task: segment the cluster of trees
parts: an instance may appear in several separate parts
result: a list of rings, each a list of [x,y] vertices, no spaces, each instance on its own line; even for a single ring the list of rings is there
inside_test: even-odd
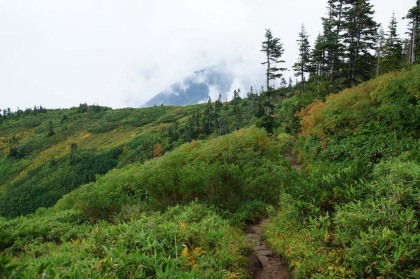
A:
[[[309,36],[303,24],[298,36],[299,54],[298,61],[292,66],[296,76],[300,78],[301,89],[304,93],[306,83],[311,82],[317,85],[320,92],[324,95],[337,92],[342,89],[356,85],[382,73],[400,69],[406,65],[420,62],[420,38],[419,31],[420,1],[417,1],[416,6],[409,10],[407,17],[410,21],[409,39],[403,40],[397,33],[397,20],[393,14],[388,27],[385,32],[373,18],[374,10],[369,0],[328,0],[328,11],[326,17],[322,17],[323,31],[318,36],[312,49],[309,42]],[[266,114],[270,115],[272,111],[270,100],[273,93],[270,82],[282,77],[281,71],[286,70],[278,65],[284,62],[281,57],[284,52],[280,39],[273,36],[270,30],[266,30],[265,40],[262,44],[262,49],[267,59],[262,63],[267,65],[266,75],[267,79],[266,106]]]
[[[188,120],[181,123],[175,119],[171,126],[164,129],[161,134],[163,138],[168,138],[168,141],[173,143],[177,142],[182,143],[195,139],[203,139],[212,134],[219,135],[224,135],[247,126],[255,120],[264,115],[264,100],[263,94],[254,92],[252,88],[247,94],[247,99],[240,98],[240,89],[234,90],[232,101],[223,102],[220,94],[218,99],[213,102],[209,96],[207,103],[196,106],[193,112],[189,115]]]
[[[38,106],[34,106],[34,108],[28,108],[24,110],[20,109],[18,109],[15,111],[13,111],[9,108],[1,110],[0,111],[0,123],[1,123],[8,119],[19,118],[23,116],[32,115],[34,115],[47,112],[47,109],[41,106],[37,107]]]

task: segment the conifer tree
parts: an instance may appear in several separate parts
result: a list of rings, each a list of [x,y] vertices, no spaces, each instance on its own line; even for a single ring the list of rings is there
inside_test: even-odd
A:
[[[327,64],[325,56],[326,52],[325,47],[324,38],[325,37],[320,34],[316,38],[315,42],[314,47],[311,52],[311,58],[310,75],[310,79],[315,80],[319,86],[321,82],[321,80],[325,78],[327,73],[326,66]]]
[[[346,86],[352,86],[371,78],[374,71],[375,59],[371,52],[375,47],[378,24],[374,21],[373,16],[374,12],[369,0],[345,0],[346,6],[345,5],[344,16],[345,19],[344,24],[343,40],[345,47],[345,69],[347,74],[346,81]]]
[[[394,12],[391,19],[389,25],[389,29],[385,36],[382,54],[380,69],[380,73],[385,73],[394,70],[400,69],[402,64],[403,45],[401,40],[398,36],[397,31],[397,21]]]
[[[376,60],[377,58],[376,65],[376,76],[378,76],[380,74],[381,70],[381,63],[383,48],[385,37],[384,31],[382,27],[380,27],[377,35],[377,39],[376,54]]]
[[[416,0],[416,6],[415,6],[409,10],[407,17],[410,21],[411,28],[410,29],[410,40],[408,46],[408,51],[409,63],[412,64],[416,63],[420,63],[420,0]]]
[[[285,78],[283,77],[282,76],[280,83],[280,87],[282,88],[286,88],[287,87],[287,83]]]
[[[343,54],[344,50],[343,41],[341,38],[344,26],[344,22],[345,0],[328,0],[328,18],[322,18],[323,24],[323,38],[324,56],[326,63],[326,74],[329,76],[332,86],[330,90],[332,92],[336,91],[335,86],[336,80],[342,78],[342,70]]]
[[[215,101],[214,114],[214,129],[216,132],[218,128],[219,130],[219,134],[221,134],[221,116],[220,112],[223,105],[221,98],[221,97],[220,93],[219,96],[217,100]]]
[[[293,81],[291,77],[289,77],[288,86],[289,89],[292,89],[293,87]]]
[[[212,116],[213,112],[213,108],[210,96],[209,96],[204,114],[203,129],[205,133],[206,134],[210,134],[212,129],[212,121],[213,117]]]
[[[240,107],[239,107],[240,93],[240,89],[236,90],[234,90],[233,101],[234,109],[233,107],[234,113],[234,129],[236,130],[240,129],[240,128],[242,124],[242,111]]]
[[[272,34],[270,29],[266,29],[265,38],[266,40],[262,42],[262,47],[261,51],[265,53],[266,58],[262,65],[267,64],[266,75],[266,90],[269,91],[270,85],[270,81],[280,78],[282,76],[281,71],[287,70],[285,68],[281,68],[277,65],[280,63],[284,63],[286,61],[280,60],[284,50],[279,38],[275,38]]]
[[[48,131],[47,136],[49,137],[55,135],[55,132],[53,128],[53,124],[52,121],[49,121],[48,124]]]
[[[306,80],[304,75],[310,71],[310,46],[307,33],[304,24],[302,24],[301,29],[299,33],[299,37],[297,41],[299,46],[299,55],[298,62],[293,65],[293,68],[296,73],[295,74],[296,77],[301,77],[301,81],[302,91],[304,93]]]
[[[281,68],[278,64],[286,62],[280,59],[284,51],[282,44],[279,38],[275,38],[272,34],[270,29],[266,29],[265,37],[265,41],[262,42],[262,47],[261,51],[265,53],[265,61],[261,64],[267,65],[266,74],[266,82],[265,103],[265,108],[266,116],[271,117],[274,107],[271,100],[274,93],[270,85],[270,81],[275,80],[282,77],[282,73],[280,72],[286,70],[286,68]]]

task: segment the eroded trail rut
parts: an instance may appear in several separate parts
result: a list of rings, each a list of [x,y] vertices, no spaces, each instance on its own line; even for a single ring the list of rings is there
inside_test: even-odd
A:
[[[250,259],[252,266],[251,272],[252,278],[257,279],[269,279],[274,278],[279,279],[288,278],[286,279],[292,278],[288,271],[286,262],[280,257],[274,254],[274,253],[261,238],[262,234],[262,230],[267,224],[269,220],[265,219],[258,224],[249,226],[247,233],[247,237],[252,244],[254,252]]]

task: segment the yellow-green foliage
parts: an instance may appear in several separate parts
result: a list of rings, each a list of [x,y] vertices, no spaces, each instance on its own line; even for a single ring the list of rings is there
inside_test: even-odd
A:
[[[173,140],[161,134],[173,126],[175,122],[191,113],[192,107],[179,108],[163,107],[136,109],[124,109],[114,110],[97,106],[82,105],[78,108],[59,110],[47,110],[36,113],[18,114],[7,117],[0,124],[0,216],[15,216],[32,212],[38,208],[51,206],[63,195],[83,184],[94,181],[96,175],[100,175],[115,167],[152,158],[154,145],[161,144],[161,154],[172,147],[168,144]],[[161,123],[159,118],[165,118],[168,123]]]
[[[46,215],[31,216],[0,224],[12,233],[15,241],[9,249],[19,249],[14,260],[19,266],[24,268],[20,275],[24,278],[169,278],[239,278],[245,275],[246,262],[239,252],[244,245],[244,239],[240,232],[215,213],[212,209],[193,203],[186,206],[169,208],[165,213],[140,214],[130,221],[110,224],[104,222],[82,226],[75,224],[73,220],[60,212],[61,218],[52,219]],[[42,238],[37,237],[46,226],[62,228],[67,227],[73,234],[63,232],[61,237],[58,231],[42,232]],[[22,234],[22,229],[35,234],[33,241],[28,241],[28,234]],[[31,222],[41,224],[40,227],[31,226]],[[42,225],[42,221],[51,223]],[[0,264],[0,273],[3,268]]]
[[[283,196],[281,212],[271,219],[271,223],[265,233],[270,244],[287,258],[296,278],[345,278],[365,278],[369,277],[380,278],[417,278],[420,274],[418,268],[420,253],[419,245],[420,241],[420,230],[418,222],[420,218],[420,206],[419,202],[420,192],[418,186],[420,182],[420,167],[415,162],[405,159],[405,155],[387,162],[382,162],[375,167],[370,180],[365,180],[346,185],[346,188],[336,189],[334,194],[341,198],[342,202],[336,205],[332,212],[323,212],[316,203],[311,203],[309,198],[298,199],[294,196]],[[305,180],[305,183],[298,183],[296,187],[317,188],[316,182],[313,178]]]
[[[346,278],[351,277],[352,273],[342,265],[342,261],[343,253],[342,249],[331,249],[328,230],[319,225],[311,226],[302,226],[302,223],[294,219],[294,215],[298,209],[294,207],[294,204],[290,202],[290,196],[286,196],[283,200],[281,209],[276,216],[272,217],[268,226],[264,232],[267,239],[271,246],[285,258],[293,271],[294,278]]]
[[[339,160],[362,160],[366,162],[377,162],[380,158],[396,156],[416,145],[419,137],[420,125],[420,111],[418,107],[420,93],[420,66],[413,66],[412,68],[398,72],[392,72],[353,88],[347,89],[340,93],[327,96],[326,101],[316,101],[298,113],[301,118],[302,129],[300,133],[300,140],[301,152],[308,158],[321,158]],[[400,140],[405,140],[402,144]]]
[[[305,137],[312,135],[323,138],[338,134],[343,135],[356,132],[360,132],[361,125],[368,122],[376,121],[380,123],[391,125],[383,128],[404,128],[403,124],[413,124],[412,129],[416,128],[419,113],[416,105],[420,95],[420,66],[415,66],[410,69],[399,72],[393,72],[350,89],[347,89],[340,93],[327,96],[326,102],[316,101],[306,108],[301,111],[299,115],[302,119],[302,128],[301,135]]]
[[[187,203],[194,200],[214,205],[234,212],[240,208],[243,203],[254,200],[272,204],[276,202],[283,186],[286,187],[291,183],[294,173],[290,168],[290,164],[279,151],[279,146],[276,141],[271,141],[263,130],[254,127],[240,130],[229,135],[206,141],[193,141],[183,145],[161,157],[148,161],[141,165],[131,165],[119,170],[115,170],[98,179],[96,183],[86,185],[64,197],[56,206],[60,208],[70,208],[75,206],[82,211],[87,218],[96,219],[110,218],[121,210],[123,205],[135,203],[144,205],[148,207],[163,209],[170,205]]]
[[[113,168],[141,162],[162,155],[166,152],[194,139],[202,139],[227,134],[236,129],[249,126],[255,122],[253,104],[243,100],[236,100],[241,107],[241,121],[238,120],[237,109],[227,102],[219,105],[218,111],[206,110],[207,104],[182,107],[159,107],[135,109],[130,108],[113,110],[109,108],[93,105],[81,104],[78,108],[50,110],[38,108],[0,114],[0,216],[16,216],[33,212],[40,207],[50,207],[64,194],[68,193],[80,186],[95,181],[97,175],[102,175]],[[222,125],[220,119],[224,120]]]
[[[410,69],[388,74],[337,94],[328,96],[325,102],[317,100],[298,114],[302,119],[302,130],[297,143],[296,150],[304,156],[307,167],[286,191],[281,203],[282,211],[274,217],[266,232],[268,241],[289,260],[296,278],[419,278],[420,238],[420,207],[419,128],[420,111],[417,106],[420,93],[420,66],[415,66]]]

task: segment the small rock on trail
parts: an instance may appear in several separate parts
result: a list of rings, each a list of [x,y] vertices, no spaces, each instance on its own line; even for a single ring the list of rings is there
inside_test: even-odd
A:
[[[292,279],[288,271],[286,262],[280,257],[274,254],[272,250],[267,246],[265,242],[261,240],[262,230],[267,224],[269,220],[265,219],[258,224],[249,226],[248,228],[247,237],[252,243],[254,252],[252,256],[250,256],[251,266],[251,272],[252,278],[257,279],[269,279],[273,278],[280,279]]]

